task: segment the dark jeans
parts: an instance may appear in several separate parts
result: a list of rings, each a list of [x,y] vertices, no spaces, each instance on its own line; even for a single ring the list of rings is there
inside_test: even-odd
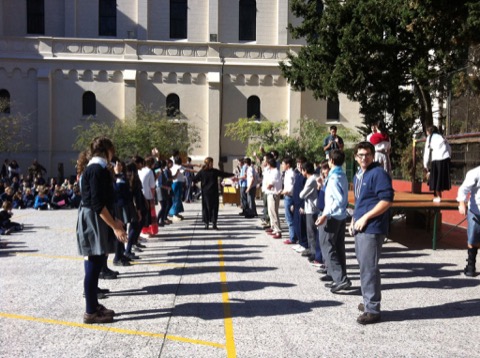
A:
[[[95,313],[97,311],[98,303],[97,295],[97,291],[99,276],[101,270],[105,260],[106,256],[102,255],[97,256],[89,256],[88,260],[84,260],[85,277],[84,280],[84,287],[86,306],[86,313],[91,314]]]
[[[160,201],[160,210],[158,214],[157,220],[158,224],[164,224],[166,219],[167,219],[168,209],[167,211],[168,205],[168,199],[166,198]]]
[[[127,245],[125,249],[125,253],[131,253],[132,246],[136,243],[139,236],[141,232],[142,226],[138,221],[135,221],[130,223],[128,230],[128,240]]]

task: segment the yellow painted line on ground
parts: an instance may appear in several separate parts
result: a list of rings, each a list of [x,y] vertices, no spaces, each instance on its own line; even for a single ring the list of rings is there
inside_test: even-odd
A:
[[[219,249],[220,269],[220,277],[222,292],[222,298],[224,313],[224,324],[225,330],[226,342],[227,358],[236,358],[236,350],[234,338],[233,326],[231,310],[228,293],[227,280],[223,251],[223,244],[220,239],[218,242]]]
[[[40,318],[0,312],[0,317],[11,319],[23,320],[64,326],[81,328],[99,331],[105,331],[122,334],[148,337],[166,339],[186,343],[208,346],[218,348],[225,348],[225,345],[213,342],[205,341],[170,335],[166,335],[163,333],[157,333],[140,331],[117,328],[99,325],[93,325],[74,322],[56,320],[52,319]]]

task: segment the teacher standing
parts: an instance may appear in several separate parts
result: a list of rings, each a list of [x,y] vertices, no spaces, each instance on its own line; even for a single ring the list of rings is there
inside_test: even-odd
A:
[[[79,253],[85,257],[84,264],[85,273],[84,286],[86,309],[83,318],[84,323],[109,323],[113,321],[114,311],[106,308],[98,303],[97,296],[97,290],[99,275],[103,265],[109,252],[113,252],[113,233],[120,242],[127,243],[127,236],[122,222],[112,216],[114,205],[114,191],[112,177],[107,165],[111,162],[115,152],[114,146],[110,139],[103,137],[95,137],[90,145],[90,153],[91,157],[86,168],[81,176],[80,181],[82,204],[78,212],[77,231],[77,240]]]
[[[221,171],[213,167],[213,158],[207,157],[204,161],[202,168],[193,178],[193,183],[201,182],[202,204],[202,218],[206,229],[210,228],[208,223],[212,222],[212,228],[216,230],[217,229],[217,224],[219,205],[218,178],[223,178],[232,177],[236,174]]]

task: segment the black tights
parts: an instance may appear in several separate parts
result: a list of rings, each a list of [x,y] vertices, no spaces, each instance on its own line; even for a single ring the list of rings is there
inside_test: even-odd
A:
[[[105,260],[106,256],[104,255],[97,255],[93,256],[88,256],[88,260],[84,260],[84,267],[85,271],[84,286],[86,305],[86,313],[91,314],[96,312],[98,306],[97,291],[99,276],[101,270]]]

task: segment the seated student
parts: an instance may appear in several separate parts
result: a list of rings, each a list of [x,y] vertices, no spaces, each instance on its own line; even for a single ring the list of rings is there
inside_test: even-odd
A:
[[[81,201],[81,194],[78,185],[74,185],[72,189],[72,192],[69,198],[70,207],[73,208],[79,208]]]
[[[25,204],[24,204],[21,191],[17,191],[13,196],[12,203],[13,208],[16,209],[23,209],[25,208]]]
[[[25,206],[25,208],[32,208],[34,207],[35,197],[33,194],[31,189],[29,188],[26,188],[22,197],[23,202]]]
[[[49,208],[48,189],[46,189],[44,188],[43,190],[39,192],[35,199],[34,208],[34,209],[41,210],[48,210]]]
[[[7,201],[2,204],[2,208],[0,211],[0,228],[5,231],[6,236],[7,235],[13,231],[22,231],[23,229],[23,224],[15,223],[17,222],[12,222],[10,219],[13,215],[12,211],[11,213],[12,207],[12,203]]]
[[[0,199],[2,203],[7,201],[12,202],[13,200],[13,196],[14,192],[12,188],[9,186],[5,188],[5,192],[4,193],[0,195]]]
[[[66,208],[68,203],[68,199],[66,198],[64,194],[61,190],[57,188],[54,192],[50,201],[50,207],[53,209],[59,209]]]

